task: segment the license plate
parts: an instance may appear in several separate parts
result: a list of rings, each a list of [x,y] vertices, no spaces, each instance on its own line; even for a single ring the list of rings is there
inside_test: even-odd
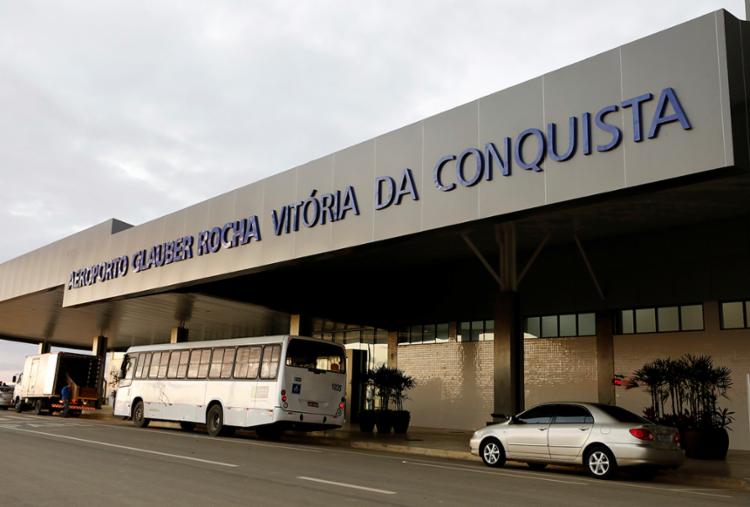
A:
[[[310,407],[315,407],[315,408],[319,407],[319,403],[315,401],[308,401],[307,404]]]

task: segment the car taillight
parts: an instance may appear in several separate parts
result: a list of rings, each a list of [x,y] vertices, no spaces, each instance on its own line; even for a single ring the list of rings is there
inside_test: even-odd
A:
[[[342,396],[341,401],[339,404],[339,409],[344,410],[345,408],[345,397],[343,397]]]
[[[679,432],[675,432],[673,436],[673,442],[675,445],[679,445],[680,443],[680,436]]]
[[[654,435],[650,430],[643,428],[634,428],[629,430],[630,434],[637,438],[641,440],[648,441],[652,441],[655,439]]]
[[[286,402],[287,400],[286,391],[287,390],[283,389],[281,391],[281,398],[282,402]]]

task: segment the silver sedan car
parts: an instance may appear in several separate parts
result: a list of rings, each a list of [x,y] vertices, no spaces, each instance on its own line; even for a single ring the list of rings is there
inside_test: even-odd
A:
[[[533,469],[542,469],[549,463],[583,465],[592,476],[603,479],[610,478],[616,474],[618,467],[633,466],[647,467],[652,470],[659,468],[676,468],[684,461],[684,454],[679,445],[679,432],[674,428],[657,425],[620,407],[593,403],[557,403],[540,404],[504,422],[491,425],[476,431],[470,439],[471,454],[480,456],[486,465],[496,467],[502,466],[507,459],[526,462]]]
[[[0,409],[5,410],[13,406],[13,386],[0,385]]]

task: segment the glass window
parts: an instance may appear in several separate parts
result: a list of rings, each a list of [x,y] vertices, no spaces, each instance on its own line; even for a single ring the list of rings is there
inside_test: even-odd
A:
[[[410,343],[422,343],[422,325],[414,325],[410,327]]]
[[[285,361],[287,366],[309,369],[313,371],[328,371],[341,373],[345,371],[345,353],[340,347],[330,344],[324,344],[303,340],[291,340],[287,348],[286,357]]]
[[[151,353],[140,353],[139,356],[136,373],[136,378],[140,379],[147,377],[147,374],[151,357]]]
[[[483,321],[472,321],[471,324],[470,341],[479,341],[480,335],[483,331]]]
[[[160,352],[156,352],[152,354],[152,358],[149,371],[149,378],[155,379],[158,375],[159,366],[160,362],[161,354]]]
[[[132,380],[135,370],[134,366],[137,358],[137,354],[131,354],[124,357],[121,367],[122,373],[123,371],[122,378],[125,380]]]
[[[484,326],[484,330],[480,333],[479,337],[480,341],[490,341],[494,340],[494,320],[487,320],[483,322]]]
[[[458,341],[470,341],[470,334],[471,326],[470,322],[460,322],[458,326]]]
[[[222,363],[221,373],[220,377],[223,379],[231,378],[234,364],[235,353],[236,349],[232,348],[225,348],[224,351],[224,355]]]
[[[408,329],[403,329],[398,332],[397,340],[399,345],[400,344],[408,344],[409,342],[409,338]]]
[[[703,307],[702,303],[697,305],[691,305],[681,306],[680,309],[681,328],[683,331],[698,330],[704,330],[703,313]]]
[[[193,350],[191,353],[188,369],[188,378],[206,378],[209,367],[211,349],[202,349],[198,350]]]
[[[176,378],[177,374],[178,365],[179,361],[180,351],[172,351],[170,356],[167,374],[167,378]]]
[[[267,345],[263,347],[263,353],[260,379],[273,379],[277,376],[279,364],[281,345]]]
[[[540,337],[541,335],[540,323],[541,321],[540,317],[531,317],[526,320],[526,332],[531,335],[535,337]]]
[[[592,336],[596,335],[596,322],[595,313],[583,313],[578,315],[578,336]]]
[[[554,424],[593,424],[593,418],[588,410],[582,406],[570,405],[558,405],[555,411],[555,415]]]
[[[435,324],[423,325],[422,340],[423,343],[435,343]]]
[[[523,413],[516,417],[517,422],[521,424],[549,424],[554,416],[554,405],[542,405],[531,409]]]
[[[542,337],[558,337],[558,322],[557,315],[550,316],[544,316],[541,318],[542,328]]]
[[[208,377],[214,379],[219,378],[221,373],[224,352],[224,348],[215,348],[213,350]]]
[[[652,333],[656,332],[656,315],[655,308],[642,308],[635,310],[636,330],[637,333]]]
[[[568,314],[564,315],[559,315],[559,327],[560,325],[559,334],[560,336],[565,337],[577,336],[576,323],[576,314]]]
[[[657,309],[658,327],[659,332],[664,332],[679,331],[679,311],[677,306],[673,306],[671,307],[662,307]]]
[[[744,306],[742,302],[729,302],[725,303],[722,303],[722,329],[731,329],[744,328],[745,326],[743,307]]]
[[[620,315],[621,321],[621,330],[622,334],[632,334],[635,332],[634,321],[634,314],[633,310],[623,310]]]
[[[184,379],[186,376],[188,366],[190,351],[188,350],[183,350],[179,352],[179,359],[176,378]]]
[[[622,407],[602,404],[596,404],[595,406],[616,421],[624,423],[641,423],[639,424],[649,423],[649,421],[644,418],[639,416],[634,413],[627,410]]]
[[[170,356],[170,352],[162,352],[159,364],[158,377],[160,379],[166,378]]]
[[[445,342],[449,341],[449,323],[436,324],[436,342]]]
[[[234,374],[234,378],[253,379],[257,378],[260,367],[261,352],[262,348],[259,346],[252,346],[248,347],[242,347],[238,349]]]

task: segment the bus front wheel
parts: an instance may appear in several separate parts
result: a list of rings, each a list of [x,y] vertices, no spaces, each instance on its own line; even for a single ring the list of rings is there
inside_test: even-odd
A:
[[[210,407],[208,411],[206,423],[207,431],[210,436],[215,437],[221,434],[224,428],[223,423],[223,410],[220,404],[215,404]]]
[[[143,428],[147,427],[149,423],[149,419],[145,418],[145,414],[144,405],[142,400],[137,400],[133,408],[132,417],[133,422],[136,427]]]

